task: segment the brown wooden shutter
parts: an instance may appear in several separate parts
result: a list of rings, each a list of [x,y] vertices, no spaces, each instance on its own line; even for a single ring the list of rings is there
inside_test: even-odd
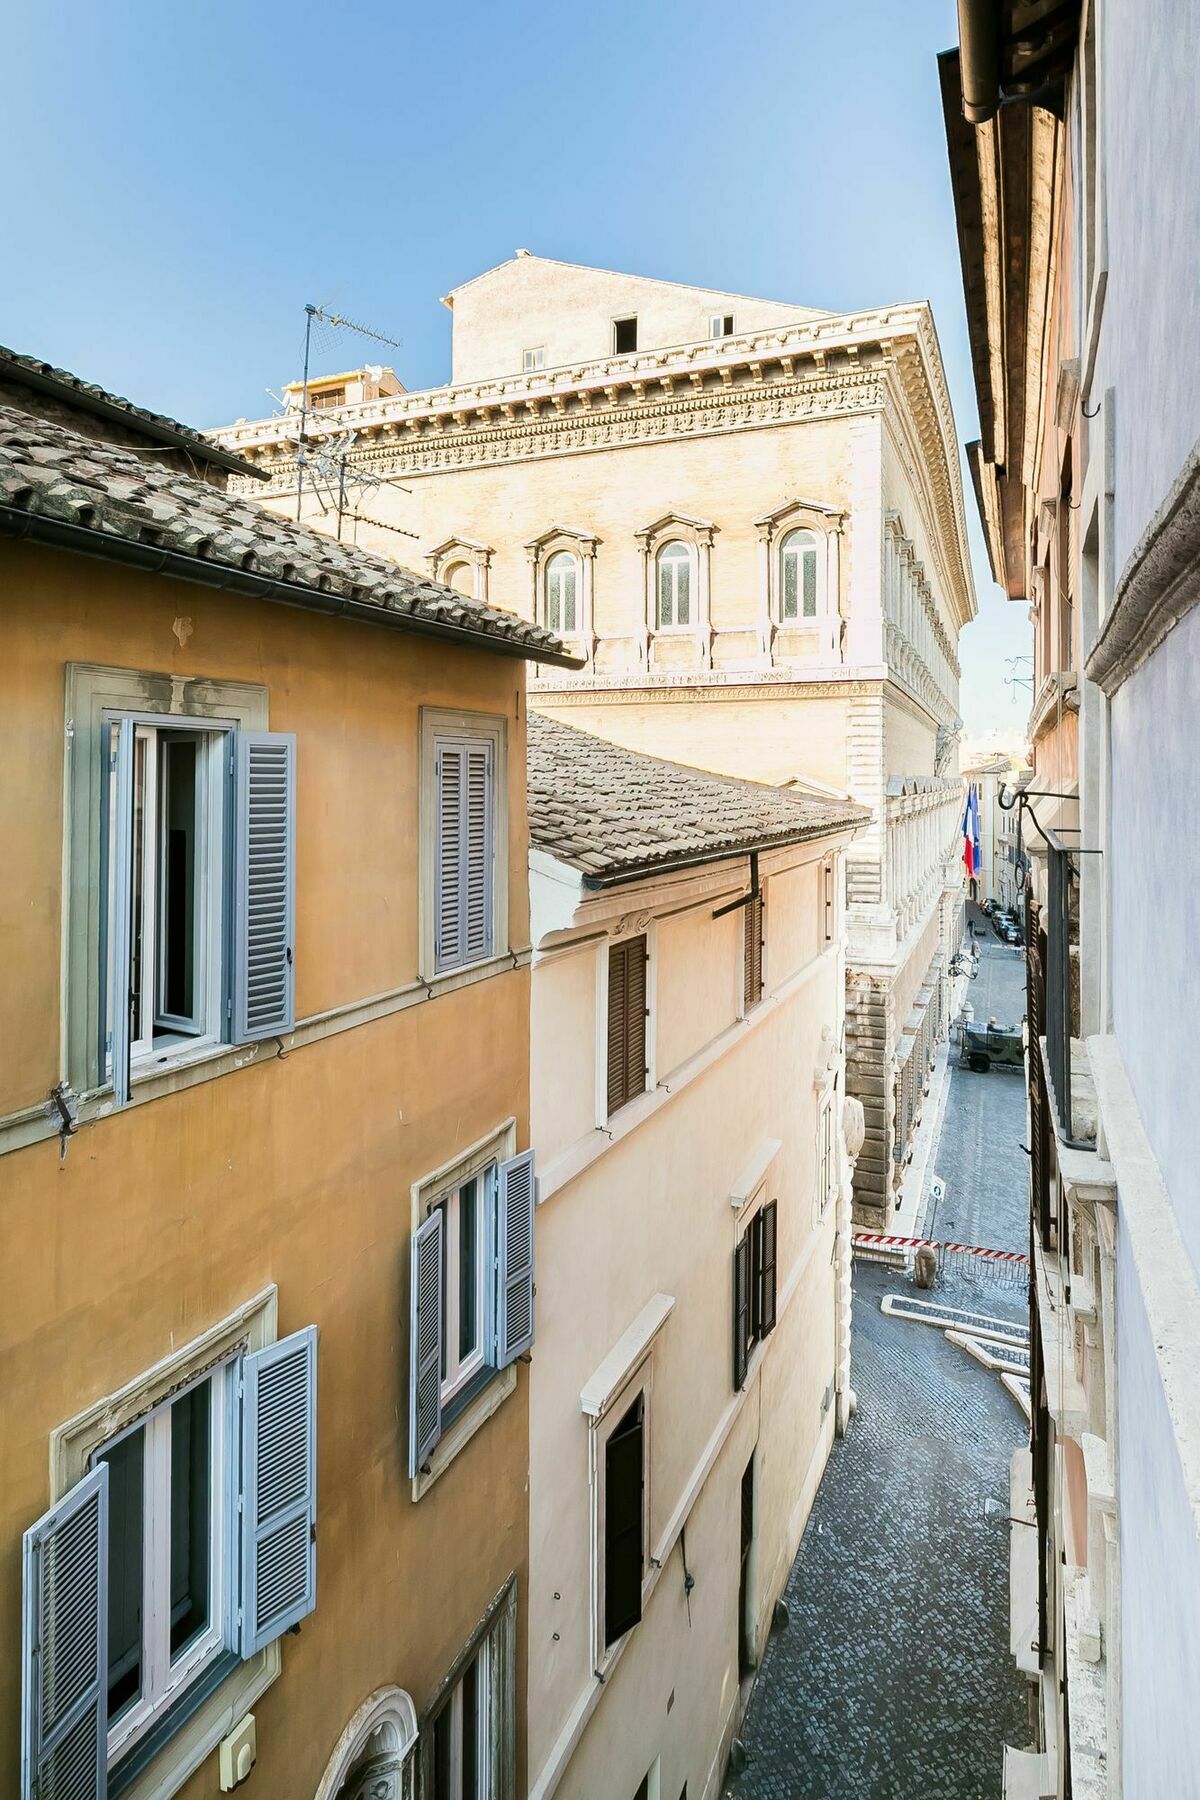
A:
[[[641,1393],[606,1441],[605,1452],[604,1531],[604,1645],[612,1645],[641,1619],[644,1563],[643,1524],[644,1449],[644,1397]]]
[[[609,1116],[646,1089],[646,1030],[647,946],[645,936],[610,943],[608,985],[607,1108]]]
[[[743,991],[744,1011],[748,1012],[760,1002],[763,990],[763,953],[764,915],[762,892],[744,908],[744,987]]]
[[[759,1231],[759,1259],[760,1263],[758,1284],[759,1304],[759,1316],[756,1322],[757,1337],[764,1338],[773,1330],[776,1323],[777,1310],[777,1201],[773,1200],[762,1208],[758,1217]]]
[[[736,1246],[733,1261],[733,1379],[735,1390],[740,1390],[744,1385],[751,1339],[751,1237],[748,1231]]]

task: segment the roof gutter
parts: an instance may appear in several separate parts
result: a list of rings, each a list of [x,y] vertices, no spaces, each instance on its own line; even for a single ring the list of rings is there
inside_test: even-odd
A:
[[[269,479],[265,471],[221,446],[199,435],[177,430],[103,398],[80,390],[38,369],[0,357],[0,380],[61,400],[75,409],[141,434],[157,443],[186,450],[198,459],[219,466],[229,472],[262,480]]]
[[[756,861],[759,854],[777,849],[785,849],[798,844],[857,830],[869,820],[868,816],[848,818],[784,837],[766,839],[727,850],[704,852],[689,856],[640,865],[636,868],[607,875],[582,874],[583,887],[590,891],[601,891],[643,880],[710,865],[749,858]]]
[[[972,125],[982,124],[994,117],[1000,106],[1000,28],[998,0],[958,0],[960,74],[963,116]]]
[[[583,660],[563,652],[535,648],[467,627],[425,619],[413,614],[218,563],[109,534],[0,503],[0,536],[33,541],[44,546],[186,581],[219,591],[225,591],[318,613],[460,643],[492,653],[570,668],[584,668]]]

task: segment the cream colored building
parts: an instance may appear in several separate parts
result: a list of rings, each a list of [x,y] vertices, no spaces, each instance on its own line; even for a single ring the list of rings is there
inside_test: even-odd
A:
[[[832,1441],[849,1416],[850,1186],[845,1127],[857,1149],[862,1112],[844,1097],[844,858],[863,808],[802,798],[659,761],[533,714],[528,728],[532,927],[531,1130],[539,1168],[537,1334],[530,1373],[529,1790],[536,1800],[634,1800],[635,1794],[715,1796]]]
[[[395,527],[416,533],[432,577],[551,621],[586,661],[582,672],[535,681],[531,704],[626,745],[775,784],[802,783],[870,805],[874,818],[848,851],[848,1085],[866,1106],[866,1140],[856,1175],[856,1206],[866,1222],[889,1220],[922,1063],[947,1019],[947,965],[961,934],[957,639],[975,613],[953,420],[931,313],[923,302],[839,315],[518,254],[447,296],[454,317],[452,385],[323,411],[308,423],[314,441],[353,428],[349,481],[384,478],[347,526],[375,548],[396,552]],[[267,471],[266,504],[296,505],[295,422],[283,417],[221,430],[220,440]],[[306,513],[331,529],[337,507],[306,485]]]
[[[976,787],[979,805],[981,863],[971,884],[972,897],[981,902],[989,899],[1005,910],[1015,909],[1019,896],[1018,873],[1027,854],[1018,830],[1019,811],[1014,801],[1018,784],[1029,781],[1029,771],[1019,759],[999,753],[970,762],[962,771],[965,785]],[[1008,805],[1001,805],[1002,794]]]

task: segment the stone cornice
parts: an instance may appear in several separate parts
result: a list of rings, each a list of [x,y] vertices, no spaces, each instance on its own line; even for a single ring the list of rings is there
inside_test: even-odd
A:
[[[824,677],[808,681],[796,679],[794,672],[753,674],[705,670],[666,674],[649,680],[643,672],[631,672],[628,677],[608,674],[578,676],[560,685],[541,680],[529,690],[531,705],[549,708],[586,706],[597,701],[664,703],[698,701],[722,701],[763,698],[764,694],[773,699],[833,699],[880,696],[886,680],[856,676],[843,679]]]
[[[883,410],[890,396],[909,443],[919,450],[911,477],[930,514],[927,523],[949,599],[961,625],[975,615],[958,458],[949,394],[929,308],[919,303],[797,323],[722,341],[653,351],[552,371],[392,396],[309,416],[309,439],[353,429],[358,436],[352,459],[379,474],[418,475],[552,455]],[[289,415],[224,428],[211,436],[269,471],[280,486],[294,479],[296,419]]]

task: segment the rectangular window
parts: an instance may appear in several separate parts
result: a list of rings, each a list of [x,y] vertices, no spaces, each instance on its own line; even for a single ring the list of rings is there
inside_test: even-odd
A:
[[[543,345],[538,347],[526,348],[523,352],[523,371],[527,373],[539,371],[545,367],[545,350]]]
[[[346,400],[346,387],[341,386],[319,389],[309,395],[309,409],[314,411],[332,409],[342,406]]]
[[[615,320],[613,327],[613,351],[618,355],[633,353],[638,349],[638,323],[636,315]]]
[[[609,1117],[647,1089],[647,938],[643,935],[635,938],[614,941],[609,944],[607,1024],[607,1110]]]
[[[455,1684],[434,1723],[433,1754],[433,1800],[486,1800],[493,1794],[493,1773],[490,1756],[488,1707],[490,1693],[489,1670],[490,1644],[485,1638]]]
[[[644,1538],[644,1449],[645,1393],[639,1393],[608,1437],[604,1447],[603,1638],[605,1649],[614,1644],[640,1620],[645,1549]]]
[[[764,899],[761,890],[758,895],[752,898],[743,910],[744,932],[743,959],[743,1011],[747,1014],[760,1003],[764,992],[763,969],[763,958],[765,923]]]
[[[109,722],[110,760],[104,839],[108,852],[105,1039],[107,1077],[113,1078],[113,1049],[126,1041],[133,1066],[163,1061],[186,1044],[222,1038],[228,973],[225,955],[226,831],[231,800],[228,755],[229,733],[111,718]]]
[[[436,809],[434,959],[436,972],[461,967],[491,956],[494,944],[494,919],[496,772],[495,744],[491,738],[437,737],[435,753]]]
[[[491,1264],[490,1207],[483,1195],[490,1197],[497,1177],[495,1165],[460,1185],[435,1204],[443,1217],[441,1273],[442,1301],[444,1325],[441,1354],[441,1384],[444,1409],[485,1365],[491,1346],[486,1344],[484,1323],[487,1300],[486,1283]]]
[[[755,1653],[752,1578],[752,1554],[755,1538],[755,1456],[753,1453],[744,1470],[740,1486],[739,1527],[739,1579],[737,1652],[740,1676],[744,1677],[752,1673],[756,1665]]]
[[[818,1126],[818,1199],[820,1208],[823,1213],[833,1193],[836,1169],[834,1153],[834,1102],[831,1094],[821,1104]]]
[[[709,322],[709,335],[711,339],[716,340],[734,335],[734,315],[711,315]]]
[[[230,1451],[231,1364],[227,1364],[151,1412],[92,1458],[108,1467],[108,1638],[107,1707],[110,1763],[118,1759],[233,1643],[229,1583],[234,1524],[224,1500]]]
[[[777,1307],[777,1201],[772,1200],[758,1210],[750,1220],[734,1251],[733,1266],[733,1369],[735,1390],[744,1386],[752,1350],[775,1329]]]

